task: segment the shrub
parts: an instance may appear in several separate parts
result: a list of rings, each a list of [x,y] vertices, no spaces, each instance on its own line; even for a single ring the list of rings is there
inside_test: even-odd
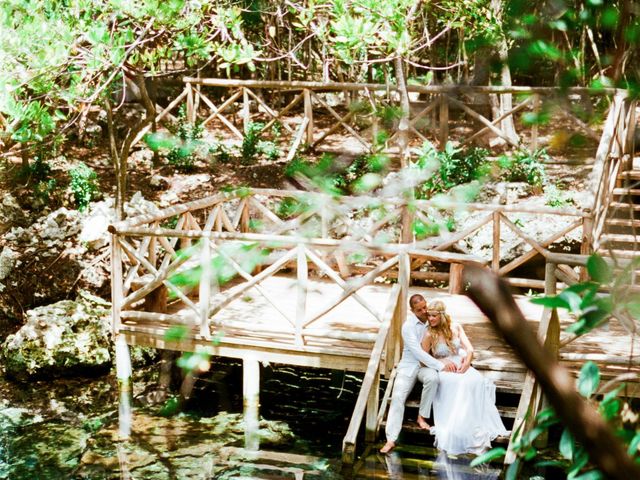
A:
[[[246,131],[245,131],[241,147],[241,158],[244,164],[254,163],[259,152],[258,144],[260,140],[260,134],[263,127],[264,129],[264,124],[258,122],[256,123],[253,122],[249,123]]]
[[[549,158],[545,150],[541,149],[533,152],[526,150],[519,150],[510,155],[502,155],[498,160],[498,164],[502,171],[502,179],[509,181],[524,181],[533,186],[540,187],[546,182],[546,174],[543,162]]]
[[[200,122],[192,123],[187,120],[186,115],[186,111],[183,105],[179,110],[177,129],[176,134],[178,138],[177,144],[172,147],[167,156],[167,161],[179,171],[187,172],[193,170],[198,150],[202,145],[202,139],[204,128]]]
[[[86,209],[90,202],[100,191],[97,179],[97,173],[85,164],[81,162],[77,166],[70,170],[69,174],[71,178],[70,187],[79,210],[82,211]]]
[[[413,166],[434,172],[418,190],[418,196],[425,198],[431,197],[433,194],[443,192],[455,186],[477,180],[487,175],[490,169],[486,159],[488,151],[475,147],[465,151],[455,147],[451,142],[447,142],[443,151],[438,151],[430,142],[425,142],[422,147],[420,155]]]

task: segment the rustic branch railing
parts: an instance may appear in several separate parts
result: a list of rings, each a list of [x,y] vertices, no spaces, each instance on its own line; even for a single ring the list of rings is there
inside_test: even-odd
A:
[[[391,291],[379,332],[375,342],[369,362],[346,434],[343,440],[342,459],[344,465],[353,465],[355,457],[356,440],[362,420],[366,411],[366,428],[365,437],[367,441],[374,441],[377,429],[379,401],[379,386],[382,360],[388,335],[393,321],[398,318],[398,310],[400,294],[400,286],[396,284]]]
[[[603,131],[596,155],[592,176],[592,181],[594,197],[593,216],[593,231],[588,243],[595,252],[600,248],[600,238],[609,212],[609,208],[614,196],[614,192],[619,174],[632,168],[633,146],[636,124],[636,100],[628,97],[627,92],[618,92],[614,97]]]
[[[303,140],[308,147],[315,148],[326,142],[327,138],[341,130],[358,142],[364,151],[373,151],[379,126],[375,113],[358,111],[347,105],[341,107],[333,106],[320,94],[330,92],[360,94],[364,105],[373,102],[372,92],[383,97],[397,96],[397,87],[393,85],[361,83],[338,83],[241,80],[184,77],[185,89],[165,108],[157,106],[158,112],[154,124],[175,119],[170,113],[182,102],[186,102],[188,119],[192,122],[200,121],[204,126],[217,119],[220,128],[229,130],[232,136],[241,141],[252,119],[260,117],[264,124],[261,131],[266,131],[277,122],[293,137],[292,142],[298,144],[290,149],[289,156],[293,156]],[[552,87],[450,86],[407,85],[409,93],[427,98],[426,102],[413,102],[419,111],[409,119],[409,134],[423,141],[431,139],[443,146],[449,139],[451,107],[455,107],[481,126],[478,130],[458,139],[461,144],[469,144],[488,132],[515,147],[527,147],[533,149],[538,148],[538,125],[534,121],[530,127],[529,144],[513,139],[500,128],[503,120],[528,110],[537,115],[545,98],[587,136],[597,138],[598,134],[572,112],[568,101],[554,101],[555,96],[567,98],[573,95],[614,95],[621,90],[611,89],[592,89],[576,87],[561,91]],[[469,104],[465,97],[472,99],[482,96],[504,94],[508,93],[526,97],[515,106],[495,119],[490,119]],[[275,107],[272,102],[278,95],[263,96],[257,91],[268,91],[278,94],[295,95],[282,107]],[[205,87],[223,88],[228,90],[217,105],[212,96],[203,91]],[[320,127],[314,120],[321,111],[333,118],[329,128]],[[390,152],[397,137],[397,131],[392,131],[386,147]],[[369,126],[361,128],[353,121],[367,117]],[[150,125],[135,138],[134,145],[150,131]],[[302,118],[294,111],[303,102]],[[384,103],[392,106],[397,99],[387,98]]]

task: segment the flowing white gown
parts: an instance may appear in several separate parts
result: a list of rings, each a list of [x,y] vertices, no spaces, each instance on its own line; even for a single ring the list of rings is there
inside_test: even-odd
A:
[[[491,447],[491,443],[497,436],[508,435],[495,404],[495,385],[489,379],[485,378],[471,366],[465,373],[439,372],[439,384],[433,405],[434,425],[431,430],[435,437],[435,444],[438,449],[453,455],[469,453],[482,454]],[[454,339],[454,346],[456,350],[455,355],[444,342],[438,342],[434,351],[434,356],[440,359],[448,358],[458,365],[462,362],[462,358],[459,339]]]

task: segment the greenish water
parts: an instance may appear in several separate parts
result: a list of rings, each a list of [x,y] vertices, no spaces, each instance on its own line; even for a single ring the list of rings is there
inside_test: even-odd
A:
[[[134,398],[130,437],[123,440],[119,432],[118,391],[113,376],[84,380],[70,379],[19,384],[0,379],[0,480],[81,479],[204,479],[236,480],[259,479],[329,480],[347,478],[341,473],[339,464],[341,442],[357,395],[359,378],[346,374],[295,370],[287,368],[263,371],[262,417],[259,427],[260,451],[246,451],[240,385],[236,380],[236,366],[230,365],[224,374],[197,382],[191,398],[181,413],[170,417],[161,416],[163,403],[154,403],[157,375],[151,370],[134,381]],[[487,467],[472,469],[468,467],[470,459],[438,457],[437,452],[428,446],[410,448],[401,445],[392,455],[379,455],[375,446],[366,453],[357,466],[356,479],[390,478],[399,480],[447,478],[471,480],[498,478],[499,470]]]

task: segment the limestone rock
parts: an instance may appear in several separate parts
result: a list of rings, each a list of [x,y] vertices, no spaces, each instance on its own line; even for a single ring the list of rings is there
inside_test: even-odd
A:
[[[0,351],[7,374],[16,379],[23,381],[32,378],[53,377],[104,372],[111,367],[110,306],[108,302],[82,291],[76,300],[64,300],[51,305],[36,308],[26,312],[26,323],[16,334],[8,336]]]
[[[26,226],[27,222],[27,217],[15,198],[10,194],[4,194],[1,202],[0,203],[0,234],[4,233],[14,226]]]

